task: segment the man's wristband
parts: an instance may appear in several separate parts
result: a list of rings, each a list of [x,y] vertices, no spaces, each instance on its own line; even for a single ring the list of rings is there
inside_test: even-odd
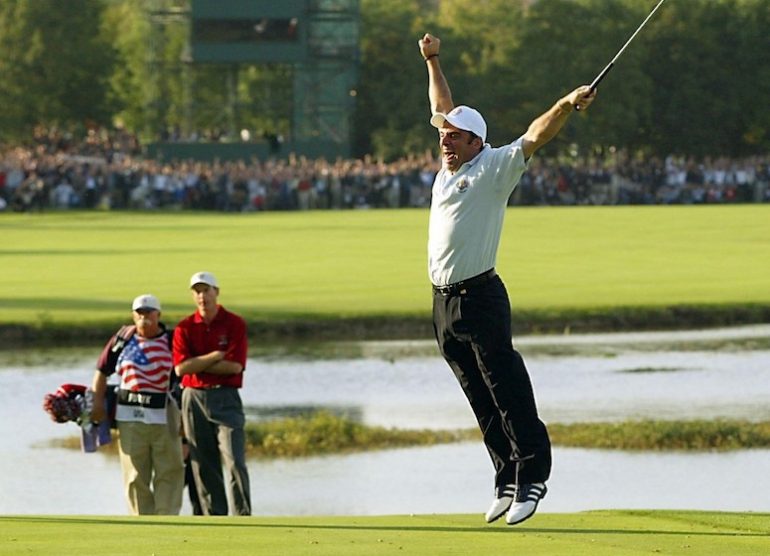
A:
[[[437,57],[440,55],[438,54],[432,54],[425,57],[424,56],[424,61],[426,62],[432,58]]]

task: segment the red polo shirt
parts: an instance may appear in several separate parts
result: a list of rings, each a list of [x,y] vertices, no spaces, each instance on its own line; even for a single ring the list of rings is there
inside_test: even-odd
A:
[[[190,358],[200,356],[218,350],[227,352],[224,359],[240,363],[245,369],[247,353],[247,334],[245,321],[237,315],[226,310],[222,306],[218,306],[218,312],[213,321],[207,325],[197,311],[180,322],[175,329],[173,341],[173,362],[175,366]],[[222,375],[203,372],[182,376],[183,387],[204,388],[218,385],[241,388],[243,372],[233,375]]]

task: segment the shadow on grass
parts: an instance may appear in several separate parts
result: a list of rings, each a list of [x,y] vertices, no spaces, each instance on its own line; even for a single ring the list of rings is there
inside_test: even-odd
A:
[[[770,536],[770,532],[740,531],[731,530],[719,531],[702,531],[657,529],[609,528],[605,529],[572,527],[542,527],[520,526],[510,527],[495,525],[474,527],[458,526],[403,525],[341,524],[305,524],[292,522],[278,523],[254,523],[255,517],[229,518],[218,522],[219,518],[196,518],[180,520],[179,518],[156,519],[128,518],[119,519],[84,517],[39,516],[0,516],[0,522],[33,523],[40,525],[49,524],[69,524],[168,527],[193,527],[198,528],[202,526],[266,529],[349,531],[362,531],[421,532],[452,533],[450,532],[499,534],[526,533],[530,534],[571,535],[666,535],[673,536],[761,538]],[[751,514],[756,517],[761,514]]]
[[[130,298],[123,300],[113,300],[93,298],[89,299],[56,297],[0,297],[0,309],[47,310],[70,311],[74,310],[81,311],[87,310],[121,312],[125,314],[130,314]],[[193,306],[188,303],[164,303],[164,311],[191,312]]]

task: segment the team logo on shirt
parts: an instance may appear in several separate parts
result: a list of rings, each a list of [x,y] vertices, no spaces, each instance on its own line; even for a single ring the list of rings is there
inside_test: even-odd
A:
[[[463,178],[457,183],[456,188],[459,193],[463,193],[467,190],[469,185],[467,179]]]
[[[228,339],[227,335],[220,335],[218,343],[219,347],[222,348],[226,347],[228,343]]]

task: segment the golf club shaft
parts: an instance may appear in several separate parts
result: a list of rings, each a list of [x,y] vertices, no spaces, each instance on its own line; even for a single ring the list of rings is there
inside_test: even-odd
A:
[[[599,84],[614,66],[614,60],[607,65],[593,81],[590,85],[590,92],[593,92]]]
[[[624,51],[650,19],[664,2],[666,0],[660,0],[658,3],[639,26],[636,30],[621,48],[609,63],[597,76],[590,85],[590,92],[592,93],[604,78],[614,66],[615,63]]]

